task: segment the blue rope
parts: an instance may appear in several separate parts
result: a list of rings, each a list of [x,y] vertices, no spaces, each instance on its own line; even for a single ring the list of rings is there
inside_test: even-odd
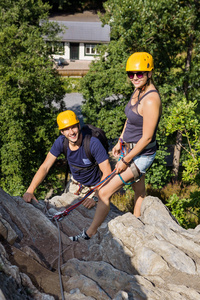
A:
[[[142,174],[139,174],[141,175],[137,178],[138,179],[131,182],[125,182],[122,177],[121,174],[118,174],[120,178],[123,183],[123,184],[128,185],[130,185],[138,181],[139,181],[139,180],[142,176]]]

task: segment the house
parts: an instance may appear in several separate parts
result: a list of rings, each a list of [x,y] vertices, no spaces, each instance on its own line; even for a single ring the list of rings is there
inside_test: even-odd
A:
[[[96,44],[109,43],[110,39],[110,26],[108,25],[103,26],[97,15],[90,12],[83,12],[85,13],[65,16],[56,16],[50,19],[50,21],[58,22],[58,24],[65,27],[64,32],[59,35],[60,41],[58,41],[53,50],[53,56],[55,60],[58,71],[61,75],[68,76],[84,76],[88,72],[90,63],[97,58],[98,58],[98,54],[96,48]]]

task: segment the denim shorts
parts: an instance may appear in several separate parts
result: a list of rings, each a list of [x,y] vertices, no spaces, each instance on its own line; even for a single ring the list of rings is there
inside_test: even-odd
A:
[[[154,154],[148,156],[144,155],[139,155],[133,158],[132,162],[134,162],[138,169],[139,169],[140,173],[145,174],[147,170],[151,165],[153,162],[156,155],[156,151]]]

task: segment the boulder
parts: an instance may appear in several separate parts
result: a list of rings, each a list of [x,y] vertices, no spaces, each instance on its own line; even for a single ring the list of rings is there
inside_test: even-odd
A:
[[[30,204],[24,202],[21,197],[11,197],[0,188],[0,299],[72,299],[103,300],[111,299],[115,300],[130,299],[159,299],[200,299],[200,225],[193,229],[184,230],[159,198],[147,196],[142,204],[141,217],[137,218],[130,213],[123,213],[111,204],[110,212],[94,237],[87,241],[72,242],[68,237],[78,233],[89,226],[95,213],[95,207],[89,210],[80,205],[60,221],[52,220],[55,213],[62,212],[68,207],[80,200],[77,196],[67,193],[54,197],[49,200],[40,200],[38,204],[34,201]],[[10,297],[15,293],[15,298]]]

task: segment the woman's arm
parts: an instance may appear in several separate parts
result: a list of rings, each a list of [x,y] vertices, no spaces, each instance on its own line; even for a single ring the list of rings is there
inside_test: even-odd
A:
[[[119,139],[117,143],[114,147],[113,146],[112,153],[114,157],[118,157],[120,154],[120,141]],[[120,139],[120,138],[123,139],[123,135],[126,127],[127,121],[126,119],[126,121],[123,128],[122,132],[119,138]]]
[[[142,112],[143,116],[143,134],[141,138],[136,144],[134,148],[124,157],[124,161],[128,163],[136,156],[141,153],[144,148],[150,143],[154,134],[159,118],[161,114],[161,101],[159,95],[155,93],[148,96],[143,103],[143,108]],[[117,164],[117,172],[122,172],[128,167],[121,161],[120,160]]]

